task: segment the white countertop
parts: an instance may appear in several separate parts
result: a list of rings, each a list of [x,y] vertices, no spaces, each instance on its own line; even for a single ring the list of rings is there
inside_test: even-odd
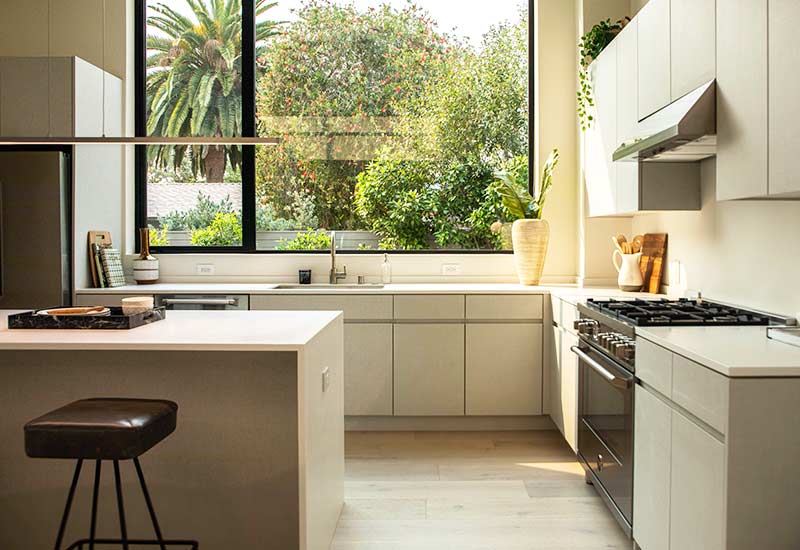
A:
[[[636,329],[637,335],[729,377],[800,377],[800,348],[767,338],[767,327],[750,327],[641,327]]]
[[[161,283],[154,285],[130,285],[107,289],[81,288],[76,290],[77,294],[84,295],[189,294],[310,294],[476,294],[550,294],[557,295],[565,299],[579,299],[589,297],[632,297],[654,296],[641,293],[631,293],[612,288],[577,287],[576,285],[557,285],[527,286],[511,283],[423,283],[389,284],[381,288],[366,286],[362,288],[311,288],[277,289],[280,283]]]
[[[318,333],[341,316],[342,312],[309,311],[169,311],[165,320],[130,330],[8,330],[8,316],[18,311],[0,311],[0,350],[120,350],[195,351],[296,351],[301,349],[313,339]]]

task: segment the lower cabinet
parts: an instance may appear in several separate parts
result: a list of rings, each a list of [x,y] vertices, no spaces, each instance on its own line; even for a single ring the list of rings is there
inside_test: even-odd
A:
[[[724,494],[725,472],[725,447],[721,442],[678,412],[672,411],[672,450],[670,512],[670,549],[675,550],[724,550],[724,521],[725,499]]]
[[[696,423],[645,388],[637,385],[635,397],[634,526],[634,538],[642,550],[724,550],[726,450],[725,445]]]
[[[392,323],[368,324],[345,324],[344,335],[345,369],[344,373],[345,415],[358,416],[391,416],[393,412],[393,367],[392,362],[393,336]]]
[[[560,340],[561,352],[559,393],[557,397],[560,409],[560,413],[563,423],[563,435],[573,451],[577,452],[578,442],[578,374],[579,365],[577,356],[572,352],[571,347],[579,345],[578,337],[567,330],[562,330]]]
[[[669,406],[647,390],[637,385],[635,392],[634,484],[635,492],[633,515],[635,519],[633,523],[634,538],[643,550],[670,550],[670,487],[672,412]]]
[[[469,324],[466,328],[466,414],[476,416],[521,416],[542,414],[542,324]]]
[[[394,416],[463,416],[465,412],[464,390],[465,386],[464,372],[465,324],[395,324],[394,330]]]

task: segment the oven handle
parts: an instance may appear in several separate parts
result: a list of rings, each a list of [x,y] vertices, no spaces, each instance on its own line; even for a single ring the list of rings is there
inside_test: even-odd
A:
[[[233,298],[209,299],[185,299],[165,298],[162,302],[165,306],[176,305],[225,306],[238,306],[238,300]]]
[[[611,384],[616,387],[623,389],[627,389],[631,387],[634,379],[627,379],[616,376],[587,354],[577,346],[571,346],[571,350],[590,367],[602,376]]]

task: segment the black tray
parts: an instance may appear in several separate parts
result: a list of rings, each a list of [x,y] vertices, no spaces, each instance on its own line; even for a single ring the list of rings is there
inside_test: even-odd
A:
[[[163,306],[146,312],[128,315],[124,314],[122,307],[110,307],[111,312],[110,316],[69,316],[35,315],[33,311],[8,316],[8,329],[43,329],[116,330],[127,330],[154,323],[166,319],[166,310]]]

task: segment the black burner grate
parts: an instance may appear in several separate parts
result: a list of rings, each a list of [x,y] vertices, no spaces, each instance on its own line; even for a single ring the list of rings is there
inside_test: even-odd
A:
[[[590,299],[586,302],[588,306],[605,314],[637,326],[730,326],[749,325],[764,326],[770,324],[770,318],[764,315],[712,302],[685,299],[673,300],[664,299],[658,300],[642,300]]]

